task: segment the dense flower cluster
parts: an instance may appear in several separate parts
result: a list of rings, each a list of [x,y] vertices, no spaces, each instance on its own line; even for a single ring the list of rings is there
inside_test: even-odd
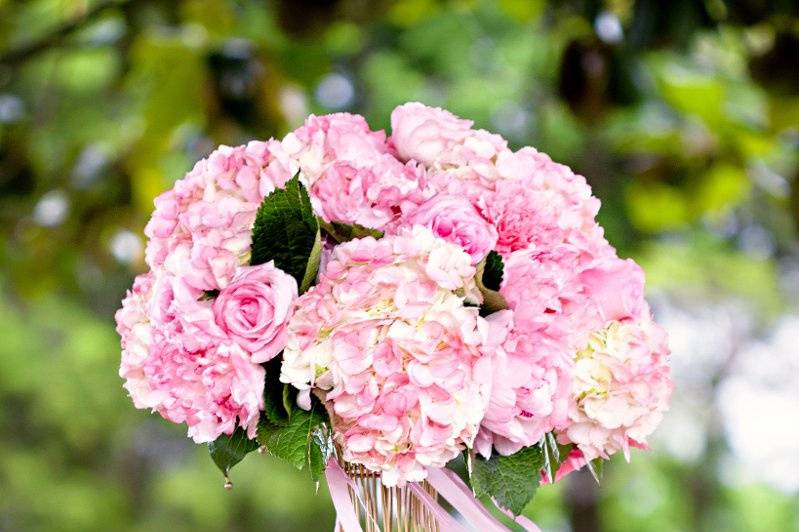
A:
[[[198,301],[192,289],[169,274],[158,276],[148,273],[138,277],[117,315],[117,329],[122,338],[123,352],[120,373],[136,407],[156,410],[165,418],[176,423],[187,423],[190,435],[197,443],[212,441],[221,433],[231,433],[238,424],[254,434],[263,400],[262,395],[264,372],[261,366],[253,363],[249,354],[236,344],[220,340],[221,332],[214,325],[214,314],[209,304]]]
[[[280,353],[285,342],[285,327],[297,295],[296,281],[270,264],[248,267],[252,225],[262,198],[289,179],[291,162],[278,141],[256,142],[234,148],[222,147],[200,162],[169,191],[156,198],[156,209],[145,230],[148,237],[147,258],[151,271],[138,277],[116,317],[123,350],[120,374],[126,381],[125,386],[137,407],[153,409],[172,422],[188,424],[190,436],[197,442],[212,441],[221,434],[231,434],[238,425],[254,435],[263,401],[264,371],[260,364]],[[220,292],[214,302],[207,295],[210,290]]]
[[[490,358],[482,351],[489,338],[489,324],[479,317],[477,307],[464,305],[465,294],[475,294],[474,269],[465,251],[436,237],[427,230],[418,226],[379,240],[368,238],[339,245],[318,284],[298,299],[297,312],[289,327],[290,341],[285,351],[281,379],[301,389],[315,388],[324,391],[333,411],[338,440],[345,458],[382,472],[384,484],[424,479],[426,466],[441,467],[472,443],[482,419],[490,384]]]
[[[595,218],[600,206],[585,179],[530,147],[513,151],[503,139],[441,109],[410,102],[393,110],[391,137],[371,130],[363,117],[343,113],[314,117],[282,139],[217,150],[157,199],[155,212],[146,229],[148,273],[138,277],[116,317],[124,349],[120,373],[137,408],[152,408],[171,421],[187,424],[195,441],[209,441],[242,426],[252,437],[263,405],[264,361],[282,356],[280,380],[299,389],[298,405],[308,408],[314,396],[325,402],[342,458],[379,472],[388,486],[421,479],[465,449],[508,455],[541,442],[549,433],[572,448],[559,476],[591,460],[645,445],[667,407],[671,391],[666,337],[653,320],[644,296],[644,275],[633,261],[619,259]],[[323,239],[318,279],[301,295],[296,280],[270,263],[249,267],[252,229],[258,208],[270,192],[285,185],[295,174],[308,192],[314,213],[324,224],[352,224],[385,233],[340,243],[332,233]],[[506,307],[479,314],[485,288],[477,277],[492,250],[502,261],[501,283],[492,297]]]

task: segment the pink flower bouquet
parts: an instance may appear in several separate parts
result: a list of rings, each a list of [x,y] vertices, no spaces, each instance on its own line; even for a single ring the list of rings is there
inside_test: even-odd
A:
[[[594,219],[600,205],[583,178],[530,147],[512,151],[504,139],[442,110],[410,102],[393,110],[391,136],[372,131],[360,115],[313,116],[283,139],[217,149],[155,201],[155,211],[146,228],[148,272],[137,277],[115,318],[122,341],[121,376],[136,407],[154,410],[169,421],[186,424],[195,443],[208,443],[212,457],[225,474],[250,451],[260,448],[320,478],[326,472],[343,530],[359,528],[338,487],[349,485],[338,464],[354,464],[380,479],[383,486],[416,489],[428,481],[461,513],[462,521],[481,531],[500,527],[473,496],[491,498],[504,512],[518,516],[541,482],[556,481],[571,470],[586,467],[595,473],[601,462],[620,450],[628,460],[631,447],[643,448],[667,408],[671,391],[667,342],[644,299],[644,274],[632,260],[619,258]],[[418,494],[443,528],[459,526],[431,497]],[[466,458],[468,486],[446,466],[462,455]]]

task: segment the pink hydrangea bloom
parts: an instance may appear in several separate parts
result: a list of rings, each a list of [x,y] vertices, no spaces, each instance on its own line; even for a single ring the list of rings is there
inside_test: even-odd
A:
[[[173,188],[155,199],[155,212],[144,230],[149,239],[146,251],[147,264],[153,269],[161,268],[181,277],[190,285],[203,290],[219,289],[227,285],[239,265],[246,262],[250,251],[252,225],[258,208],[264,196],[287,181],[291,177],[290,162],[277,141],[260,142],[254,141],[244,146],[232,147],[222,146],[200,162],[182,179],[176,182]]]
[[[328,222],[354,223],[380,230],[404,212],[425,201],[432,193],[425,185],[425,169],[413,163],[403,164],[387,151],[384,133],[371,131],[362,116],[343,113],[318,117],[310,116],[302,127],[286,136],[282,143],[300,172],[300,179],[308,188],[314,210]]]
[[[256,266],[241,267],[228,285],[222,289],[212,305],[216,323],[227,337],[251,355],[251,361],[260,363],[269,360],[275,356],[284,348],[287,336],[286,329],[298,291],[296,280],[270,263]]]
[[[222,341],[213,334],[214,322],[210,303],[196,300],[200,293],[171,276],[148,273],[139,276],[123,301],[122,307],[116,314],[117,330],[122,340],[122,356],[120,375],[136,407],[155,410],[169,421],[187,424],[189,436],[199,443],[212,441],[222,434],[230,434],[240,425],[253,437],[263,403],[264,369],[250,360],[250,355],[234,343]]]
[[[591,250],[604,245],[603,230],[594,220],[599,208],[599,201],[591,195],[591,190],[583,177],[573,174],[568,167],[552,162],[549,157],[531,148],[523,148],[517,152],[502,152],[496,166],[503,179],[490,194],[481,194],[476,201],[483,215],[495,226],[498,233],[497,251],[503,255],[532,246],[542,249],[563,244],[568,244]]]
[[[483,130],[472,130],[473,121],[461,119],[446,110],[430,107],[415,102],[401,105],[394,109],[391,116],[392,135],[389,142],[401,160],[414,160],[433,170],[440,190],[446,189],[451,180],[475,181],[489,184],[499,178],[495,163],[497,155],[507,150],[507,143],[502,137]]]
[[[381,473],[386,486],[425,479],[427,467],[441,467],[474,441],[487,401],[491,378],[489,344],[491,324],[478,316],[477,308],[464,305],[464,295],[476,296],[470,257],[458,247],[434,236],[428,229],[418,227],[379,240],[364,238],[337,246],[318,284],[299,298],[295,315],[289,326],[289,343],[284,353],[281,380],[304,390],[312,387],[325,393],[332,412],[336,441],[342,445],[344,459]]]
[[[332,163],[346,161],[361,167],[367,167],[387,153],[385,133],[381,131],[372,131],[363,116],[346,113],[337,113],[321,116],[310,115],[305,121],[304,125],[285,136],[282,142],[283,147],[301,171],[301,176],[306,185],[313,185],[325,172]]]
[[[441,194],[435,196],[400,220],[400,226],[411,225],[421,225],[429,228],[438,236],[463,248],[471,257],[474,264],[478,263],[494,248],[497,241],[497,231],[479,212],[467,198],[451,195]]]
[[[644,445],[648,436],[655,430],[667,408],[672,389],[668,363],[668,347],[665,332],[653,322],[648,310],[641,318],[610,322],[603,328],[593,333],[585,347],[576,353],[572,389],[573,401],[569,410],[570,424],[558,437],[561,443],[574,443],[585,459],[606,458],[621,449],[629,460],[629,447]]]

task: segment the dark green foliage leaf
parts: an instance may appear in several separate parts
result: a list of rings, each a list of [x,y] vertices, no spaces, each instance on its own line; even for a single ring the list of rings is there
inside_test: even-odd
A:
[[[266,374],[264,392],[264,413],[269,422],[278,426],[284,426],[288,424],[291,412],[295,408],[293,398],[288,397],[291,391],[290,386],[279,381],[282,356],[278,356],[263,364]]]
[[[507,302],[498,290],[501,283],[504,268],[504,264],[501,257],[498,253],[492,251],[477,265],[476,279],[477,285],[483,297],[483,302],[480,308],[480,316],[486,316],[500,310],[509,308]]]
[[[205,290],[199,298],[200,301],[214,300],[219,295],[220,291],[215,289],[213,290]]]
[[[294,277],[297,281],[301,294],[314,282],[318,268],[321,252],[321,241],[318,221],[313,212],[307,191],[296,174],[282,189],[276,189],[264,199],[257,213],[253,228],[251,256],[251,265],[262,264],[272,260],[276,266]]]
[[[511,511],[515,515],[520,514],[529,501],[533,498],[539,483],[540,472],[544,464],[544,458],[543,451],[539,445],[525,448],[510,456],[502,456],[495,452],[488,461],[478,456],[473,460],[471,482],[476,495],[480,497],[488,496],[494,498],[497,504]]]
[[[483,285],[488,289],[496,291],[500,289],[503,278],[504,264],[502,258],[497,252],[492,250],[488,254],[485,260],[485,265],[482,279]]]
[[[208,445],[209,450],[211,457],[219,469],[227,476],[230,469],[241,461],[249,453],[258,448],[258,443],[248,438],[246,433],[242,428],[237,428],[232,435],[222,435]]]
[[[371,236],[377,239],[382,238],[384,233],[376,229],[369,228],[356,224],[349,224],[333,221],[329,223],[320,218],[319,223],[322,230],[330,237],[339,243],[346,242],[355,239]]]
[[[293,408],[290,414],[288,422],[282,426],[274,424],[266,418],[262,418],[257,434],[258,442],[265,447],[270,454],[286,461],[298,469],[302,469],[307,466],[312,478],[316,480],[320,478],[324,467],[324,457],[321,449],[315,440],[315,434],[317,430],[323,430],[326,419],[325,415],[321,413],[323,409],[315,400],[312,404],[311,411],[306,411],[299,408]]]

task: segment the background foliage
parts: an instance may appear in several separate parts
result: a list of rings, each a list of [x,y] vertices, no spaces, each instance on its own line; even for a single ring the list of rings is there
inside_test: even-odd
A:
[[[673,407],[648,454],[635,453],[629,466],[613,460],[599,489],[587,475],[574,475],[564,485],[541,488],[527,511],[546,530],[715,530],[748,531],[799,530],[799,350],[795,349],[799,326],[799,67],[799,7],[789,0],[568,0],[257,1],[253,0],[0,0],[0,411],[0,530],[327,530],[332,528],[331,503],[306,476],[257,453],[232,472],[235,489],[228,493],[205,448],[193,446],[182,429],[131,407],[116,374],[119,348],[111,317],[133,276],[143,268],[142,230],[157,195],[216,145],[283,135],[311,112],[352,111],[364,114],[374,128],[387,127],[390,109],[408,99],[444,106],[508,137],[516,147],[530,143],[587,176],[604,205],[600,216],[612,243],[644,264],[657,317],[670,330],[677,390]]]

